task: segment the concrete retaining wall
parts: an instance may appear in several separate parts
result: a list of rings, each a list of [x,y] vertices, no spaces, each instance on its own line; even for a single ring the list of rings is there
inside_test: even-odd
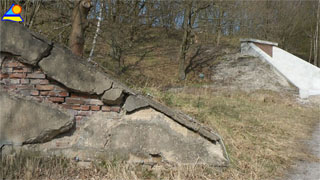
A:
[[[277,47],[273,47],[273,54],[272,63],[276,66],[278,67],[279,71],[281,71],[294,85],[298,87],[300,91],[300,95],[302,98],[307,97],[313,95],[320,95],[320,68],[317,67],[292,54],[291,54],[284,50]]]

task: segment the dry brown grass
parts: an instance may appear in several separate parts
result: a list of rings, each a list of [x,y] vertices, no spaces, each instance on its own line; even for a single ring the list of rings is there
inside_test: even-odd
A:
[[[22,151],[14,155],[3,157],[0,166],[0,179],[24,179],[28,180],[39,179],[53,179],[57,180],[64,179],[101,179],[124,180],[147,179],[156,179],[173,180],[177,179],[181,180],[188,179],[196,179],[205,180],[214,178],[219,172],[215,169],[210,167],[190,165],[188,166],[174,166],[170,165],[162,166],[156,166],[152,167],[145,165],[133,164],[129,164],[118,161],[108,162],[105,161],[95,162],[86,167],[82,166],[78,162],[59,156],[48,157],[36,152],[26,151]]]
[[[231,166],[216,177],[218,179],[274,179],[282,176],[295,161],[300,160],[305,160],[309,161],[318,159],[309,155],[308,149],[304,146],[303,141],[309,138],[315,124],[319,122],[320,111],[319,108],[299,105],[291,95],[281,95],[273,92],[261,91],[249,94],[241,92],[214,92],[210,89],[196,88],[179,93],[167,93],[159,94],[163,101],[172,106],[194,115],[199,120],[215,129],[224,139],[231,158]]]
[[[0,168],[2,173],[2,177],[9,179],[107,179],[183,179],[241,179],[245,180],[252,179],[274,179],[282,176],[295,161],[299,160],[314,161],[315,157],[309,156],[308,149],[304,147],[303,140],[308,139],[315,123],[319,122],[319,109],[308,106],[302,106],[296,103],[292,96],[288,95],[281,95],[271,92],[265,91],[261,91],[249,94],[241,92],[222,92],[201,88],[189,88],[182,92],[176,93],[161,92],[153,89],[144,89],[145,93],[151,94],[163,102],[172,107],[178,108],[194,116],[199,120],[216,130],[224,138],[231,160],[230,168],[219,170],[210,167],[190,166],[166,166],[162,167],[158,166],[152,168],[148,166],[135,165],[131,165],[121,162],[107,162],[103,161],[95,163],[89,168],[79,167],[76,162],[60,157],[43,157],[36,153],[24,153],[9,157],[4,157]]]

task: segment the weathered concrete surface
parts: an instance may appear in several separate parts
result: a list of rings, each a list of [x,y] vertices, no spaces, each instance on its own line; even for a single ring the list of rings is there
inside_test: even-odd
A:
[[[216,134],[212,132],[193,119],[193,118],[183,113],[176,111],[153,100],[142,96],[140,95],[136,95],[134,96],[129,96],[126,101],[123,108],[128,112],[131,112],[136,110],[139,109],[147,107],[151,107],[159,112],[160,112],[171,118],[177,123],[178,123],[191,130],[198,133],[205,138],[209,140],[214,141],[220,140],[220,137]]]
[[[271,61],[272,65],[276,67],[280,72],[286,76],[286,78],[290,80],[293,84],[299,88],[300,92],[299,91],[301,99],[302,98],[306,98],[313,95],[320,95],[320,68],[317,67],[300,58],[277,47],[273,47],[274,56],[273,57],[273,61]]]
[[[219,143],[214,144],[196,134],[184,127],[174,122],[169,118],[163,114],[156,111],[150,108],[136,112],[123,118],[125,122],[112,127],[107,134],[108,140],[106,143],[105,148],[109,149],[108,152],[120,156],[125,156],[125,159],[129,157],[129,161],[136,161],[136,159],[148,159],[156,157],[164,161],[187,164],[198,163],[202,164],[203,163],[220,166],[225,165],[226,159],[224,158],[222,149]],[[99,116],[93,120],[99,121]]]
[[[20,145],[26,143],[39,143],[51,140],[53,138],[57,135],[64,132],[68,131],[72,127],[74,123],[73,119],[73,115],[67,112],[60,109],[54,107],[45,103],[40,103],[21,97],[11,95],[7,92],[3,90],[0,90],[0,144],[15,144]]]
[[[149,105],[144,99],[139,96],[136,96],[132,95],[128,97],[127,98],[123,107],[127,112],[131,112],[135,110],[143,108],[149,106]]]
[[[82,160],[91,160],[97,158],[105,158],[110,160],[119,159],[137,163],[155,163],[200,164],[205,164],[217,166],[225,166],[227,163],[223,150],[219,142],[211,142],[190,130],[176,123],[162,113],[158,112],[151,108],[147,108],[128,115],[106,112],[99,112],[88,119],[80,131],[75,132],[74,136],[61,138],[38,146],[38,148],[43,149],[55,154],[61,153],[72,158],[76,157]],[[64,146],[56,147],[58,141],[72,142]]]
[[[207,128],[202,125],[194,119],[191,117],[181,112],[177,111],[174,110],[155,101],[144,97],[144,99],[149,105],[150,106],[156,110],[166,115],[171,118],[176,122],[193,131],[198,133],[205,138],[206,138],[211,141],[217,141],[222,139],[216,134],[211,131]]]
[[[104,103],[110,105],[119,105],[123,103],[124,94],[123,93],[123,89],[113,88],[109,90],[108,90],[103,94],[102,98],[101,98]]]
[[[86,92],[92,94],[101,94],[112,87],[112,81],[106,77],[103,73],[94,69],[90,69],[87,64],[84,64],[84,61],[78,57],[74,56],[71,52],[64,48],[58,46],[54,46],[52,50],[50,55],[39,62],[39,65],[44,72],[51,78],[63,84],[67,87],[73,90],[82,92]]]
[[[51,48],[51,43],[42,39],[38,38],[34,35],[26,28],[22,24],[11,22],[0,22],[0,36],[1,52],[6,52],[11,54],[20,56],[22,61],[28,64],[36,65],[38,61],[48,54]]]

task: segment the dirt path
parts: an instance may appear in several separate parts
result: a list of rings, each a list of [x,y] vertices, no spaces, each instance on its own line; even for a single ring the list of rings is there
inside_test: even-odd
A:
[[[320,180],[320,162],[299,162],[293,169],[288,176],[287,180]],[[312,153],[318,157],[319,159],[320,157],[320,122],[317,126],[315,131],[313,132],[312,139],[306,143],[311,149]]]

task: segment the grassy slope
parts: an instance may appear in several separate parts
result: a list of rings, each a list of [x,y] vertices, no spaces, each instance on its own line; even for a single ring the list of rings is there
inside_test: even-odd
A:
[[[25,179],[33,173],[32,179],[47,177],[51,179],[69,178],[85,178],[89,177],[113,179],[133,179],[136,177],[139,179],[180,179],[224,179],[273,179],[282,175],[294,161],[301,160],[316,160],[312,156],[308,154],[308,150],[303,147],[302,140],[309,138],[310,133],[319,116],[319,109],[299,105],[294,101],[290,95],[281,95],[271,92],[265,91],[261,91],[250,94],[241,92],[219,92],[201,88],[191,88],[179,93],[161,92],[155,89],[146,88],[144,91],[155,96],[164,103],[174,108],[178,108],[185,112],[194,116],[199,120],[211,127],[221,134],[224,139],[231,159],[231,163],[230,167],[219,172],[209,167],[196,167],[192,166],[182,167],[175,167],[151,168],[140,166],[134,166],[119,162],[103,162],[97,163],[88,169],[79,168],[74,162],[60,157],[50,158],[43,158],[37,154],[24,154],[16,156],[13,161],[8,159],[5,160],[2,169],[6,172],[5,176]]]
[[[319,109],[298,105],[291,96],[281,95],[271,92],[265,91],[261,91],[250,94],[242,92],[213,92],[209,89],[197,88],[190,91],[178,93],[170,93],[160,94],[164,102],[174,107],[181,109],[187,113],[192,114],[204,123],[213,128],[223,136],[231,159],[231,166],[215,178],[222,179],[273,179],[278,176],[281,176],[288,167],[297,160],[310,160],[316,158],[308,155],[308,150],[300,143],[304,139],[309,138],[313,125],[319,121],[318,119],[320,114]]]

